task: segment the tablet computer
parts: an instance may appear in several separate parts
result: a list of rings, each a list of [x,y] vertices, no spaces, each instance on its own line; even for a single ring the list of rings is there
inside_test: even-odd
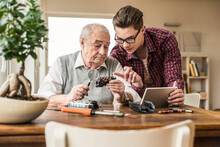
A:
[[[146,88],[140,104],[141,105],[142,105],[144,101],[150,101],[154,104],[156,108],[167,107],[168,107],[168,100],[169,94],[173,91],[177,89],[177,87],[156,87],[152,88]]]

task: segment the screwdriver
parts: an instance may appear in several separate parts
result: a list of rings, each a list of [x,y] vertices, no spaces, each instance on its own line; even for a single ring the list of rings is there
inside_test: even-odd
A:
[[[175,110],[168,110],[158,111],[159,114],[163,114],[172,113],[180,113],[184,112],[189,113],[193,113],[193,111],[191,110],[179,109],[177,110],[173,109]]]
[[[124,113],[118,112],[110,112],[96,111],[93,109],[81,109],[75,108],[61,107],[63,108],[47,109],[48,110],[53,110],[57,111],[68,112],[82,114],[87,116],[98,115],[98,114],[101,115],[108,115],[122,117],[124,116]]]

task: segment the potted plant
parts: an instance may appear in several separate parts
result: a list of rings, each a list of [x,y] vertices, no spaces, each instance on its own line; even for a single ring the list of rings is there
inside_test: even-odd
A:
[[[25,60],[29,55],[35,60],[37,59],[36,48],[44,49],[44,46],[42,44],[48,41],[47,35],[48,29],[46,28],[45,21],[40,18],[42,13],[38,6],[35,2],[35,0],[26,0],[25,4],[19,3],[15,0],[1,0],[0,5],[0,55],[4,57],[7,61],[8,60],[16,59],[18,63],[21,63],[20,71],[17,73],[13,73],[8,76],[6,80],[2,85],[0,89],[0,105],[5,105],[9,103],[13,103],[14,107],[16,103],[21,103],[20,105],[24,105],[23,103],[27,103],[27,106],[34,105],[42,105],[38,103],[44,103],[44,106],[40,108],[43,109],[47,105],[48,101],[43,98],[36,97],[31,95],[31,82],[26,78],[24,74],[25,68]],[[0,114],[0,122],[7,122],[7,118],[1,118],[3,114]],[[4,112],[5,116],[8,112]],[[19,106],[19,109],[21,109],[22,106]],[[0,113],[3,113],[2,110],[0,110]],[[0,106],[0,108],[3,107],[5,106]],[[25,119],[29,122],[30,120]],[[21,122],[26,122],[24,121],[18,121]],[[29,114],[30,116],[33,114]],[[14,123],[13,121],[10,122]]]

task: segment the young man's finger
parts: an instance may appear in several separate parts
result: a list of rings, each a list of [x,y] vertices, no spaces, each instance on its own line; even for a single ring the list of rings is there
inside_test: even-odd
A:
[[[125,65],[123,69],[125,70],[124,71],[128,69],[132,70],[132,67],[126,66]]]
[[[124,80],[127,81],[128,81],[130,70],[130,68],[128,68],[124,73]]]
[[[137,73],[135,71],[132,78],[132,81],[130,82],[134,83],[136,78]]]
[[[122,78],[124,78],[124,74],[122,73],[114,72],[113,74]]]
[[[178,85],[178,83],[176,81],[173,83],[173,87],[177,87]]]

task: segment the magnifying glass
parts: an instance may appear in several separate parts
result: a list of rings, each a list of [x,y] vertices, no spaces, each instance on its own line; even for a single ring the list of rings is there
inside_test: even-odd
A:
[[[97,69],[90,69],[88,72],[88,76],[90,80],[88,84],[88,86],[89,86],[91,82],[96,80],[99,76],[99,73]]]

